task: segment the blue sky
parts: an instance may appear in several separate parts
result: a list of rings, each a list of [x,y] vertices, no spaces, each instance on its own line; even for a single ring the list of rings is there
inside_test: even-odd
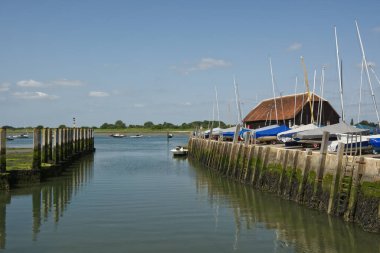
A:
[[[317,90],[319,90],[321,68],[325,65],[325,96],[340,113],[339,89],[333,25],[337,26],[340,55],[343,61],[344,100],[347,119],[357,119],[359,98],[361,53],[355,27],[355,18],[358,21],[368,61],[372,63],[376,74],[380,75],[380,21],[379,17],[380,1],[371,0],[363,1],[280,1],[199,1],[109,0],[105,1],[87,0],[23,0],[1,0],[0,8],[0,125],[25,126],[43,125],[53,127],[63,124],[70,125],[74,116],[80,126],[99,126],[105,122],[112,123],[119,119],[128,124],[142,124],[148,120],[157,123],[170,122],[176,124],[198,120],[212,119],[216,85],[218,93],[221,120],[234,123],[237,119],[233,82],[234,75],[239,86],[243,116],[261,100],[273,96],[269,62],[271,56],[276,86],[276,95],[294,93],[296,76],[298,76],[298,93],[304,90],[303,72],[299,56],[304,56],[311,87],[313,83],[313,71],[317,70]],[[368,84],[365,80],[361,119],[376,121],[376,115],[371,100]],[[376,99],[380,102],[380,85],[372,74]]]

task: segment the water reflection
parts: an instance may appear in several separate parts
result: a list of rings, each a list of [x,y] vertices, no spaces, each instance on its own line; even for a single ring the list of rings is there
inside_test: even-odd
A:
[[[339,219],[317,211],[308,209],[293,202],[285,200],[273,195],[255,191],[251,186],[232,181],[219,175],[215,172],[202,167],[189,161],[196,172],[196,185],[198,193],[207,192],[210,205],[214,208],[215,214],[215,226],[217,229],[219,208],[223,206],[227,206],[233,210],[235,227],[235,235],[233,249],[237,250],[239,246],[239,237],[243,230],[267,229],[275,231],[276,237],[274,243],[274,252],[286,252],[290,251],[301,252],[325,252],[329,253],[346,252],[380,252],[380,246],[379,235],[365,232],[360,228],[355,225],[346,223]]]
[[[90,154],[75,162],[64,172],[62,176],[56,178],[52,178],[43,183],[30,187],[21,188],[13,190],[10,192],[4,192],[0,193],[0,248],[5,250],[6,242],[6,219],[7,207],[11,202],[13,198],[21,196],[24,198],[30,197],[32,204],[32,232],[33,240],[37,240],[37,237],[44,222],[48,221],[49,217],[52,217],[55,223],[57,224],[73,198],[87,182],[93,178],[94,159],[94,155]]]

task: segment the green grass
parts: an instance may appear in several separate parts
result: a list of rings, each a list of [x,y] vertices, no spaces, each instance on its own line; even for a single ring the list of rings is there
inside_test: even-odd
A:
[[[380,196],[380,183],[379,181],[377,182],[363,182],[360,189],[362,193],[366,196],[370,197],[374,197],[379,198]]]
[[[33,155],[33,151],[32,149],[22,148],[8,148],[7,151],[6,161],[6,165],[7,171],[14,170],[30,170],[32,167]]]

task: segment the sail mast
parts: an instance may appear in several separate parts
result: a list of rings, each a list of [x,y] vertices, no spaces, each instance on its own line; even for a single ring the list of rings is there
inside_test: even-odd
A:
[[[361,122],[360,121],[361,107],[362,95],[363,79],[364,64],[364,60],[362,60],[361,69],[360,85],[359,98],[359,105],[358,112],[357,123]]]
[[[343,87],[341,71],[341,64],[340,66],[341,61],[339,55],[339,49],[338,45],[337,30],[335,25],[334,27],[335,38],[336,50],[337,63],[339,82],[339,86],[341,105],[342,115],[342,121],[345,122],[344,106],[343,99]]]
[[[294,125],[296,125],[296,120],[295,122],[296,115],[296,111],[297,95],[297,90],[298,80],[298,76],[296,76],[295,90],[295,94],[294,107]]]
[[[368,81],[370,86],[372,99],[373,101],[379,126],[380,126],[380,120],[377,105],[373,88],[371,80],[369,73],[368,66],[366,58],[362,41],[357,21],[355,20],[356,27],[357,29],[357,33],[361,49],[362,53],[362,57],[366,71]]]
[[[276,124],[278,124],[278,118],[277,107],[276,103],[275,90],[275,85],[273,72],[271,58],[269,58],[270,68],[271,75],[272,85],[273,93],[273,97],[275,108],[276,120]]]
[[[235,77],[234,78],[234,82],[235,94],[236,104],[238,112],[238,122],[239,124],[242,123],[242,116],[240,104],[240,101],[238,89],[238,85],[237,85]]]
[[[220,129],[220,114],[219,110],[218,95],[216,86],[213,87],[215,87],[216,102],[217,112],[218,126]]]

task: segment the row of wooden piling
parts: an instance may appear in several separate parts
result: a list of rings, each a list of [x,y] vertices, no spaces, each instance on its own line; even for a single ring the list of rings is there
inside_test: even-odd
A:
[[[243,143],[217,141],[193,137],[189,141],[188,147],[190,159],[211,169],[222,175],[250,185],[257,189],[272,192],[286,199],[292,200],[312,208],[325,211],[336,216],[343,216],[346,221],[356,222],[363,226],[365,230],[380,232],[380,198],[375,195],[367,196],[363,195],[365,185],[363,180],[374,170],[368,167],[370,160],[367,166],[363,157],[351,157],[343,155],[344,145],[340,145],[337,154],[327,154],[327,146],[323,144],[319,152],[283,149],[267,145],[251,145],[247,142]],[[371,205],[370,209],[358,207]],[[372,220],[369,225],[368,220]]]
[[[85,153],[95,151],[94,142],[94,130],[90,128],[36,128],[33,131],[33,157],[31,169],[34,170],[40,170],[42,163],[47,163],[57,165],[62,162],[70,160],[73,157]],[[7,129],[0,129],[0,172],[2,173],[6,172],[6,155],[7,145],[6,147],[7,139]]]

